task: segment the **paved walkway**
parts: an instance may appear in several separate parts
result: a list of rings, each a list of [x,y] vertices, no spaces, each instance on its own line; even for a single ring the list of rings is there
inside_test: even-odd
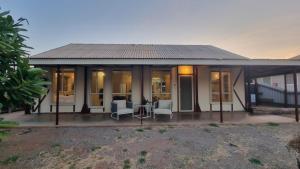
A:
[[[139,119],[130,117],[123,117],[118,121],[114,120],[110,118],[109,114],[94,114],[96,113],[89,114],[69,113],[59,114],[59,126],[125,126],[137,126],[141,125],[141,121]],[[171,120],[167,117],[160,117],[156,120],[150,119],[152,118],[143,120],[143,125],[155,126],[166,125],[197,125],[213,123],[219,123],[219,112],[202,112],[200,113],[174,113],[173,119]],[[276,123],[294,123],[295,119],[291,117],[287,117],[278,115],[249,115],[245,112],[224,112],[224,124],[245,124],[252,123],[250,124],[265,123],[273,122]],[[4,118],[6,120],[14,121],[18,122],[20,127],[51,127],[55,126],[55,113],[25,115],[24,112],[14,112],[16,113],[0,114],[0,118]]]

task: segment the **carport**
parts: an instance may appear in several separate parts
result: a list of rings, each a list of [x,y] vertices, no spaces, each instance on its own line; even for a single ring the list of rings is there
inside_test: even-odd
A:
[[[298,94],[297,79],[297,75],[300,71],[300,65],[299,67],[300,62],[296,60],[279,59],[273,60],[274,59],[266,60],[256,59],[258,60],[251,60],[252,64],[250,65],[245,65],[244,70],[245,68],[245,84],[246,96],[245,100],[246,102],[245,109],[249,112],[251,113],[253,109],[252,108],[250,90],[251,83],[253,84],[254,82],[254,92],[257,99],[258,92],[257,87],[257,78],[266,77],[270,76],[283,75],[284,77],[284,100],[285,106],[287,103],[287,84],[286,77],[289,73],[293,75],[293,84],[294,92],[293,90],[294,99],[294,103],[293,108],[294,106],[295,119],[298,123],[299,121],[299,110],[298,112],[299,105],[298,100],[299,102]]]

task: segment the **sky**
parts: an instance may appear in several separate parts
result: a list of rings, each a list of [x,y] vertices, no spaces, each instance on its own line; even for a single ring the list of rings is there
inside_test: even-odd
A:
[[[30,53],[35,54],[71,43],[96,43],[139,44],[198,44],[203,45],[210,44],[241,55],[252,58],[269,58],[275,59],[292,57],[300,54],[300,0],[0,0],[1,11],[9,10],[14,18],[22,17],[28,19],[29,25],[25,26],[28,31],[26,34],[31,38],[26,41],[28,45],[34,48]]]

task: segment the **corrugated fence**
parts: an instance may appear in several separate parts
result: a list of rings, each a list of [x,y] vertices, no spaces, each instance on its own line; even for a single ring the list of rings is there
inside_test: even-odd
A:
[[[257,87],[258,93],[257,98],[258,96],[257,100],[259,104],[272,104],[280,106],[285,104],[285,100],[284,91],[283,89],[273,88],[272,87],[260,84],[258,84]],[[288,91],[287,94],[287,106],[293,107],[295,102],[294,96],[294,92]],[[298,91],[298,106],[300,103],[300,96]]]

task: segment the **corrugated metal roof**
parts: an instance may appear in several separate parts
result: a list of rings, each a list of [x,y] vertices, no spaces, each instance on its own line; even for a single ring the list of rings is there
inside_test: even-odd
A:
[[[131,44],[70,44],[54,49],[35,55],[31,56],[30,59],[36,59],[34,58],[45,59],[66,59],[70,58],[79,59],[87,58],[91,59],[95,58],[96,59],[205,59],[228,60],[233,60],[248,59],[248,58],[241,56],[219,48],[209,45],[165,45]]]
[[[235,59],[231,60],[227,59],[220,60],[208,59],[102,59],[94,58],[90,59],[82,58],[64,59],[42,58],[36,58],[34,59],[30,59],[29,62],[32,65],[174,65],[228,65],[232,66],[237,65],[247,65],[252,66],[250,65],[271,66],[300,66],[300,60],[278,59]]]

